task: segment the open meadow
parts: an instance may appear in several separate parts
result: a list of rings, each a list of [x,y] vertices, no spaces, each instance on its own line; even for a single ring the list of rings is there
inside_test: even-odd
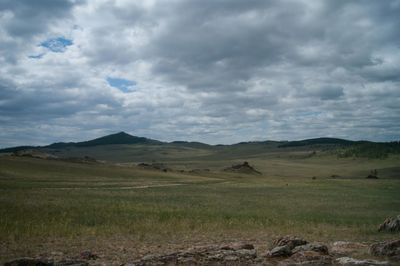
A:
[[[1,259],[5,260],[17,256],[34,255],[47,250],[69,252],[85,249],[102,250],[108,254],[129,250],[135,256],[146,254],[148,249],[167,250],[175,246],[182,247],[198,243],[208,243],[231,240],[251,240],[266,246],[275,237],[283,235],[297,235],[310,240],[331,242],[340,240],[363,241],[391,239],[394,235],[377,231],[377,227],[385,218],[398,215],[400,210],[400,158],[394,155],[385,159],[341,158],[322,152],[315,156],[306,156],[309,152],[290,151],[280,154],[272,153],[246,157],[217,156],[215,151],[209,151],[209,162],[205,156],[181,156],[161,158],[172,170],[166,172],[142,169],[132,163],[84,163],[13,156],[0,156],[0,217]],[[263,174],[255,175],[221,171],[226,167],[245,160]],[[365,179],[371,169],[377,169],[380,179]],[[187,169],[200,169],[193,172]]]

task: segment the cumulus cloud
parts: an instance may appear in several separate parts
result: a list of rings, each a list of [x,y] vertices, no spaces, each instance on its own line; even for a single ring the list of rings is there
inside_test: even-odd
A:
[[[89,1],[67,0],[11,1],[0,1],[0,115],[2,147],[23,144],[43,144],[55,141],[76,141],[122,130],[138,135],[164,140],[196,140],[211,143],[230,143],[248,140],[293,139],[327,136],[355,139],[386,140],[399,139],[400,95],[400,37],[397,33],[400,26],[400,1],[312,1],[300,0],[200,1],[107,1],[99,0]]]

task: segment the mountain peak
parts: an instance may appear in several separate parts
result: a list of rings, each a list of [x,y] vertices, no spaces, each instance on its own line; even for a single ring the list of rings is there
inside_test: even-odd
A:
[[[158,141],[142,137],[133,136],[125,132],[122,131],[120,132],[108,135],[88,141],[87,141],[76,143],[76,146],[95,146],[100,145],[119,144],[136,144],[147,143],[145,144],[152,143],[159,143]]]
[[[123,131],[120,131],[120,132],[104,136],[104,137],[113,136],[127,136],[134,137],[134,136],[127,133]]]

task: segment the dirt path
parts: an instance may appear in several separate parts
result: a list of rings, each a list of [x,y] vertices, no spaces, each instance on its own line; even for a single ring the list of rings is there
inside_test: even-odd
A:
[[[93,190],[120,190],[139,189],[153,188],[160,187],[170,187],[175,186],[188,185],[189,184],[177,183],[172,183],[170,184],[166,184],[150,185],[130,186],[109,187],[54,187],[50,188],[46,187],[42,188],[33,188],[31,189],[36,189],[55,190],[76,190],[81,189],[88,190],[86,189]]]

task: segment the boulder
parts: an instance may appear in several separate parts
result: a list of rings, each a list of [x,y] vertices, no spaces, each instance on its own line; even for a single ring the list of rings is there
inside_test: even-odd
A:
[[[94,253],[90,251],[84,251],[80,253],[80,258],[84,260],[96,260],[98,257],[99,256]]]
[[[356,242],[336,241],[338,242],[334,242],[330,250],[333,255],[346,256],[348,256],[355,253],[364,253],[362,254],[368,253],[369,245],[362,243]]]
[[[399,232],[397,231],[400,231],[400,215],[396,216],[398,217],[392,218],[387,218],[379,227],[378,231]]]
[[[332,265],[332,260],[331,256],[327,255],[321,255],[320,253],[313,251],[300,251],[293,255],[289,258],[282,261],[277,265],[282,266],[295,266],[299,265],[306,266],[312,266],[310,265],[317,266],[328,266]]]
[[[385,261],[369,260],[360,260],[348,257],[342,257],[335,260],[335,265],[348,266],[373,266],[390,265],[389,262]]]
[[[278,246],[274,248],[266,253],[266,257],[271,257],[269,258],[276,257],[287,257],[292,255],[292,253],[291,249],[289,245],[284,245],[282,246]]]
[[[328,255],[329,254],[327,246],[319,243],[310,243],[308,244],[307,244],[295,247],[292,251],[293,254],[304,251],[312,251],[316,252],[320,254]]]
[[[299,246],[303,245],[308,244],[308,241],[305,240],[295,236],[285,236],[277,239],[273,242],[273,247],[282,246],[288,245],[291,250],[296,247]]]
[[[370,249],[370,253],[373,255],[378,256],[387,256],[394,260],[396,260],[400,261],[400,238],[399,240],[387,241],[376,243],[371,245]]]
[[[378,179],[378,172],[375,168],[374,170],[371,170],[370,173],[366,178],[371,179]]]

